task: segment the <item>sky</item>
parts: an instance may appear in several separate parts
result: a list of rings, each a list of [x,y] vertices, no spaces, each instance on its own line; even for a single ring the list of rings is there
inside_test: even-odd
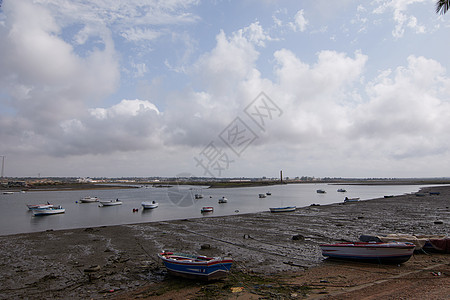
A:
[[[364,1],[342,0],[333,6],[329,0],[302,1],[248,0],[239,1],[163,0],[72,1],[68,0],[2,0],[0,10],[0,154],[5,157],[4,175],[8,177],[147,177],[151,176],[244,177],[278,177],[280,170],[288,177],[450,177],[450,62],[448,58],[450,30],[450,15],[435,14],[435,0],[386,0]]]

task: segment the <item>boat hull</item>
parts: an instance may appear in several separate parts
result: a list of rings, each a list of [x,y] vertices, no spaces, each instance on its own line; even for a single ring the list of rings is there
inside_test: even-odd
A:
[[[357,202],[361,199],[359,197],[351,198],[347,198],[347,196],[344,200],[344,202],[348,203],[349,202]]]
[[[212,207],[203,207],[201,210],[202,214],[203,213],[213,212],[214,208]]]
[[[166,253],[157,254],[162,260],[169,274],[176,276],[193,279],[207,280],[216,280],[227,276],[234,261],[230,258],[209,258],[198,256],[192,256],[184,254]]]
[[[382,263],[402,263],[408,261],[413,254],[415,245],[410,243],[395,242],[389,243],[374,243],[356,242],[354,243],[322,244],[320,247],[322,251],[322,255],[326,257],[337,259],[355,260]]]
[[[142,202],[141,204],[144,209],[153,209],[158,207],[159,205],[158,203],[148,202]]]
[[[85,203],[90,203],[97,202],[99,201],[98,197],[83,197],[85,198],[81,198],[80,201],[80,202]]]
[[[105,201],[100,201],[101,206],[113,206],[120,205],[123,203],[120,201],[113,201],[109,202]]]
[[[40,216],[58,214],[65,213],[65,209],[63,208],[44,208],[42,209],[33,209],[32,211],[34,216]]]
[[[29,210],[40,209],[50,208],[54,206],[50,204],[38,204],[36,205],[27,205],[27,206]]]
[[[271,212],[275,213],[278,212],[291,212],[296,210],[296,206],[290,206],[288,207],[281,207],[269,208]]]

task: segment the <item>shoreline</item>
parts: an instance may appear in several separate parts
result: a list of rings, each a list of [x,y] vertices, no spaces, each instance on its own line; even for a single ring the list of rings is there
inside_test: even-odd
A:
[[[91,190],[114,189],[129,189],[140,188],[144,186],[152,186],[153,188],[168,187],[179,185],[206,186],[211,189],[220,188],[258,187],[263,186],[267,186],[293,184],[317,184],[340,185],[450,185],[450,180],[441,180],[431,179],[427,180],[399,179],[393,180],[360,180],[328,181],[324,180],[314,181],[266,181],[244,182],[227,182],[229,181],[219,182],[216,181],[212,182],[170,182],[172,181],[158,183],[150,182],[136,182],[135,184],[113,183],[94,184],[92,183],[68,183],[46,184],[33,185],[26,187],[14,187],[1,189],[0,192],[19,192],[24,191],[28,192],[39,191],[55,191],[78,190]]]
[[[93,298],[130,299],[135,298],[168,299],[200,298],[210,295],[224,298],[258,299],[260,295],[278,294],[286,298],[311,298],[327,296],[328,300],[335,293],[365,291],[361,284],[374,283],[382,277],[393,277],[405,273],[416,274],[432,280],[426,280],[420,285],[446,283],[440,289],[450,294],[449,254],[427,255],[415,254],[411,260],[399,266],[335,263],[323,259],[318,245],[322,243],[357,240],[360,234],[412,233],[417,234],[439,234],[450,235],[450,186],[438,186],[421,190],[420,192],[439,191],[441,195],[418,197],[412,194],[361,201],[343,205],[339,203],[319,206],[298,208],[295,212],[275,214],[267,212],[208,218],[202,218],[51,231],[0,236],[0,260],[3,285],[0,289],[0,298],[69,298],[78,299]],[[166,276],[166,270],[155,254],[163,249],[201,254],[211,256],[231,255],[235,261],[231,275],[225,280],[214,283],[195,283]],[[388,295],[393,295],[406,283],[392,279],[391,291],[376,285]],[[426,268],[434,265],[445,275],[432,277]],[[426,295],[424,291],[417,290],[410,298]],[[84,272],[93,266],[99,266],[99,270],[92,273]],[[232,294],[231,287],[242,287],[241,291]],[[441,220],[444,224],[435,224],[435,220]]]

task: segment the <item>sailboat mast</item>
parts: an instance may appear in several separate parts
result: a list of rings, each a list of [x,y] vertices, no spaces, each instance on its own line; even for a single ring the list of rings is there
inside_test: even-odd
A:
[[[4,167],[5,157],[4,155],[0,156],[2,157],[2,162],[1,175],[2,180],[4,177]]]

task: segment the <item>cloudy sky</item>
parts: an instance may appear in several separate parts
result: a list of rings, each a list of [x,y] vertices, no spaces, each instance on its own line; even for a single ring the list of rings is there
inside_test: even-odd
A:
[[[450,15],[436,15],[434,0],[386,0],[364,1],[341,0],[333,6],[329,0],[302,1],[246,0],[242,1],[160,0],[81,1],[59,0],[3,0],[0,10],[0,154],[5,156],[5,176],[176,176],[180,174],[220,177],[277,177],[281,169],[285,176],[346,177],[430,177],[449,176],[450,154],[450,62],[449,58]]]

